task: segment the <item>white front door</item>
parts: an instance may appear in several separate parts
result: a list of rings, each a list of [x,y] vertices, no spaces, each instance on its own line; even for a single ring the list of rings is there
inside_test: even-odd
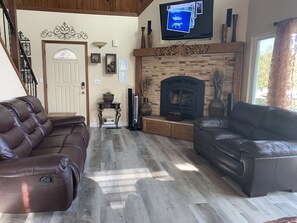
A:
[[[47,89],[48,109],[48,113],[66,113],[70,112],[87,117],[86,100],[86,75],[85,52],[85,45],[50,43],[46,43],[45,47],[46,57],[46,67]]]

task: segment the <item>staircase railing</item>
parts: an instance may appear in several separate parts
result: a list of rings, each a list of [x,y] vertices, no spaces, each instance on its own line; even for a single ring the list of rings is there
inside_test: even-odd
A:
[[[11,18],[10,13],[5,4],[3,0],[0,0],[0,7],[2,11],[2,21],[0,25],[0,37],[3,41],[6,48],[10,55],[15,66],[18,70],[20,79],[26,90],[29,95],[37,96],[37,85],[38,83],[32,68],[29,60],[21,43],[19,39],[17,30],[16,29],[16,25]],[[13,47],[18,46],[19,50],[15,51]],[[11,1],[16,1],[14,0],[8,0]]]
[[[20,53],[20,60],[23,60],[23,62],[21,62],[21,77],[22,81],[26,88],[29,94],[30,95],[37,96],[37,84],[38,84],[37,80],[35,76],[29,60],[24,49],[20,40],[19,39]]]

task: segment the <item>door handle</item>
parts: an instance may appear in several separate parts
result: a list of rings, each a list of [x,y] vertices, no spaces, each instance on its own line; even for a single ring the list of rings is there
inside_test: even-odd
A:
[[[81,89],[84,90],[85,88],[85,82],[81,82]]]

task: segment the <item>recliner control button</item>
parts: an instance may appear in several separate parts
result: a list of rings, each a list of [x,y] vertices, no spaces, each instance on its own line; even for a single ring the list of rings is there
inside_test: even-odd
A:
[[[49,176],[43,176],[45,177],[41,177],[41,179],[40,179],[42,183],[47,184],[53,183],[53,177]]]

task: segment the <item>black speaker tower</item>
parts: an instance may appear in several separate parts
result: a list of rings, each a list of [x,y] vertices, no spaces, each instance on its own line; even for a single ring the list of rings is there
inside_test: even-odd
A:
[[[137,130],[138,128],[139,123],[138,116],[138,108],[139,104],[138,99],[138,94],[133,94],[132,89],[130,88],[128,88],[128,128],[131,130]]]

